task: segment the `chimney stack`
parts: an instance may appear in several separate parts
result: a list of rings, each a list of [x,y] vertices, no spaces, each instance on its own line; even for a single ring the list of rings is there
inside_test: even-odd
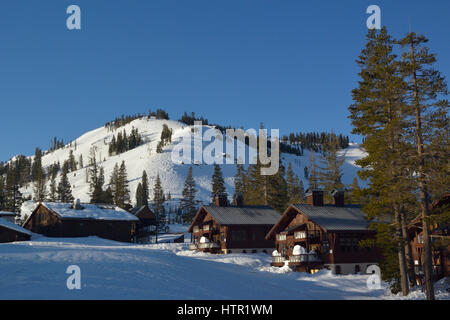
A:
[[[306,192],[307,204],[315,206],[323,206],[323,190],[321,189],[310,189],[312,188],[306,190]]]
[[[345,190],[341,189],[334,189],[331,191],[331,195],[333,196],[334,201],[334,205],[337,207],[344,207],[345,203]]]
[[[216,206],[225,207],[228,205],[228,200],[226,194],[225,194],[222,193],[215,196],[215,204]]]

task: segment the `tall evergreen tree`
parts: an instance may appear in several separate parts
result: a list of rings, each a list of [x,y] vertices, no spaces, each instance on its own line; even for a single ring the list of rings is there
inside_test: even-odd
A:
[[[233,196],[233,202],[236,203],[236,200],[239,194],[243,196],[245,193],[245,172],[244,168],[242,164],[237,164],[237,169],[236,174],[234,178],[235,190]]]
[[[212,202],[216,201],[215,200],[215,197],[221,195],[227,195],[223,177],[222,172],[220,166],[216,164],[214,167],[214,172],[212,178],[212,193],[211,191]]]
[[[135,194],[136,200],[136,207],[140,207],[143,206],[143,190],[142,183],[139,183],[136,189],[136,196]]]
[[[153,189],[154,193],[153,198],[153,209],[155,213],[158,217],[158,221],[162,222],[165,221],[165,210],[164,203],[165,201],[164,190],[163,190],[159,174],[157,174],[155,184]]]
[[[430,53],[426,45],[428,41],[427,37],[410,32],[399,42],[405,50],[402,56],[401,66],[402,74],[406,77],[407,85],[406,102],[408,106],[408,127],[415,149],[409,156],[411,169],[416,173],[414,181],[419,191],[420,207],[423,225],[423,260],[427,299],[431,300],[435,298],[433,285],[431,240],[429,234],[429,218],[430,214],[429,205],[429,185],[433,183],[429,178],[434,176],[433,171],[443,167],[435,163],[444,162],[448,165],[449,148],[448,137],[445,146],[435,149],[431,147],[436,136],[440,136],[442,129],[442,124],[448,123],[449,102],[443,98],[448,94],[447,85],[443,76],[433,66],[437,60],[435,54]],[[448,131],[448,127],[443,129]]]
[[[73,197],[70,183],[67,176],[67,172],[68,171],[64,170],[62,172],[60,181],[58,185],[57,192],[59,201],[65,203],[71,203],[74,201],[74,197]]]
[[[183,197],[181,200],[181,208],[184,214],[185,214],[186,220],[191,221],[194,217],[196,213],[197,209],[195,198],[197,192],[194,179],[193,178],[192,167],[190,167],[185,181],[184,186],[182,193]]]
[[[310,151],[310,155],[309,157],[310,163],[310,167],[308,171],[309,176],[308,180],[309,184],[309,188],[314,189],[318,188],[319,187],[318,176],[318,167],[316,163],[314,151]]]
[[[352,93],[354,104],[349,107],[350,115],[354,129],[351,133],[364,135],[363,146],[368,155],[356,162],[362,169],[358,175],[363,179],[369,179],[369,186],[365,191],[365,202],[363,208],[368,214],[370,218],[378,217],[391,220],[395,228],[395,234],[385,239],[395,242],[388,247],[383,240],[378,244],[383,245],[385,260],[382,265],[390,265],[388,260],[391,255],[390,247],[396,247],[398,259],[398,273],[382,273],[385,280],[390,280],[394,287],[400,287],[404,296],[409,292],[405,246],[408,240],[402,231],[405,227],[402,217],[402,204],[411,197],[410,192],[406,192],[410,187],[409,176],[406,172],[404,152],[408,152],[408,145],[402,141],[404,122],[402,118],[406,111],[403,97],[405,88],[404,82],[400,73],[399,64],[393,51],[394,40],[389,36],[384,26],[380,31],[370,30],[367,36],[367,42],[357,62],[361,69],[359,85]],[[378,240],[384,235],[380,230]]]
[[[42,202],[45,201],[47,195],[46,188],[46,179],[43,168],[39,167],[37,170],[37,175],[33,184],[34,201],[38,202]]]
[[[149,189],[148,177],[146,171],[144,170],[142,174],[142,201],[143,205],[148,205],[149,197],[150,196]]]
[[[329,197],[330,194],[333,189],[341,189],[345,186],[342,182],[342,173],[341,168],[345,160],[344,156],[338,156],[338,147],[336,141],[332,140],[323,152],[321,159],[321,163],[322,165],[318,174],[319,185],[324,189],[325,195]],[[327,198],[329,203],[331,199]]]

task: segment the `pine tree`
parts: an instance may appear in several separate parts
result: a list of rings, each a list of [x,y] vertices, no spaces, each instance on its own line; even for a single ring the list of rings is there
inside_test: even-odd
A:
[[[195,182],[193,178],[192,167],[190,167],[185,181],[183,191],[182,193],[183,197],[181,200],[181,208],[184,214],[185,214],[186,220],[191,221],[195,215],[197,210],[196,201],[195,203],[195,198],[197,191],[195,186]]]
[[[148,205],[149,195],[150,197],[149,190],[149,186],[147,174],[145,170],[144,170],[142,174],[142,204],[144,205]]]
[[[390,247],[396,247],[398,259],[398,273],[382,273],[384,279],[390,281],[395,286],[401,286],[403,295],[407,295],[409,291],[405,245],[408,241],[401,230],[405,228],[403,215],[402,205],[411,198],[409,177],[404,155],[408,151],[409,145],[403,141],[404,129],[404,115],[406,111],[404,100],[405,85],[393,49],[394,41],[388,34],[384,26],[380,31],[370,30],[367,36],[367,42],[357,62],[361,69],[359,85],[352,93],[354,104],[349,107],[350,115],[354,129],[351,133],[364,135],[363,147],[367,153],[366,157],[355,162],[363,168],[358,174],[364,180],[369,179],[369,186],[365,191],[365,202],[363,208],[370,218],[380,217],[384,219],[390,219],[395,227],[395,233],[388,238],[394,243],[388,246],[384,241],[380,241],[386,259],[391,257]],[[386,278],[387,274],[394,278]]]
[[[127,175],[126,166],[123,160],[120,167],[120,169],[116,163],[113,173],[111,177],[111,183],[114,197],[114,201],[115,205],[121,208],[125,209],[129,206],[130,198],[130,194]]]
[[[52,176],[50,182],[48,197],[48,200],[51,202],[56,202],[58,199],[57,188],[56,181],[56,177],[54,176]]]
[[[329,146],[324,150],[321,158],[321,162],[322,166],[318,168],[320,169],[318,176],[319,184],[323,189],[327,198],[333,189],[341,189],[345,186],[342,182],[342,173],[341,168],[345,160],[344,156],[338,156],[338,147],[336,141],[331,141]],[[331,199],[328,197],[326,201],[330,203]]]
[[[436,136],[440,136],[442,128],[442,123],[448,123],[449,102],[443,98],[448,94],[447,86],[444,78],[439,71],[433,69],[436,59],[435,55],[431,53],[425,45],[429,40],[425,37],[410,31],[400,42],[405,51],[402,56],[401,67],[407,82],[406,102],[408,106],[408,128],[412,135],[411,139],[414,143],[415,151],[409,155],[411,169],[416,173],[414,181],[419,191],[418,196],[420,200],[423,225],[423,260],[427,300],[434,300],[433,276],[432,271],[432,254],[431,241],[429,235],[429,186],[434,182],[429,180],[436,168],[436,162],[447,163],[449,154],[448,139],[446,146],[438,152],[431,147],[432,143]]]
[[[164,193],[161,182],[159,174],[157,174],[155,184],[153,189],[154,193],[153,198],[153,208],[155,213],[158,217],[158,221],[163,222],[161,221],[165,221],[165,209],[164,205],[165,199]]]
[[[351,189],[351,203],[357,205],[359,205],[361,202],[361,190],[356,177],[354,177],[352,182]]]
[[[45,201],[47,195],[46,188],[46,179],[43,168],[39,167],[38,169],[37,167],[37,174],[35,179],[33,188],[34,196],[34,201],[38,202],[42,202]]]
[[[143,188],[142,183],[139,183],[136,189],[136,207],[139,207],[143,206]]]
[[[212,178],[212,193],[211,191],[212,202],[214,202],[216,197],[217,196],[222,195],[227,196],[226,190],[222,173],[220,166],[216,164],[214,167],[214,172]]]
[[[57,192],[59,201],[65,203],[71,203],[74,201],[74,197],[73,197],[70,183],[67,176],[67,172],[68,171],[64,170],[62,172],[60,181],[58,185]]]
[[[242,164],[237,164],[237,170],[236,174],[234,178],[235,190],[233,196],[233,201],[236,205],[236,200],[238,196],[239,195],[243,196],[245,193],[245,172],[244,168]]]

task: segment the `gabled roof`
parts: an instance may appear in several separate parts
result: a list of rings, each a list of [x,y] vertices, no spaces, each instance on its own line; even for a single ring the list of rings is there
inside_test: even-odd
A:
[[[59,203],[43,202],[39,205],[42,205],[57,215],[60,219],[89,219],[111,221],[138,221],[139,219],[132,214],[120,208],[113,205],[93,204],[81,204],[81,209],[74,209],[72,204],[68,203]]]
[[[148,209],[148,219],[156,219],[156,215],[154,213],[149,207],[148,205],[144,205],[137,207],[133,208],[130,212],[134,215],[139,218],[144,218],[140,216],[143,211],[143,210]]]
[[[368,230],[368,223],[367,216],[362,211],[360,207],[354,206],[337,207],[333,205],[316,206],[305,204],[294,204],[293,206],[306,215],[313,221],[327,231],[344,230]]]
[[[31,236],[32,233],[28,230],[21,227],[20,226],[6,220],[2,218],[0,218],[0,227],[3,227],[17,232]]]
[[[368,221],[366,216],[362,211],[360,207],[354,206],[337,207],[333,205],[315,206],[307,204],[292,204],[285,212],[274,227],[269,232],[265,238],[268,239],[275,234],[285,229],[296,215],[299,212],[304,214],[312,221],[327,231],[368,231]]]
[[[201,208],[195,217],[189,231],[192,232],[193,226],[198,224],[200,220],[200,216],[204,210],[211,215],[220,225],[274,225],[280,217],[280,214],[270,207],[268,206],[227,206],[225,207],[208,205]]]

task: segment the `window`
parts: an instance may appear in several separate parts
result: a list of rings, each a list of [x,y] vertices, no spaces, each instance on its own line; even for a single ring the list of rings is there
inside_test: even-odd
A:
[[[354,272],[356,274],[360,273],[360,266],[359,265],[355,265],[355,269]]]

